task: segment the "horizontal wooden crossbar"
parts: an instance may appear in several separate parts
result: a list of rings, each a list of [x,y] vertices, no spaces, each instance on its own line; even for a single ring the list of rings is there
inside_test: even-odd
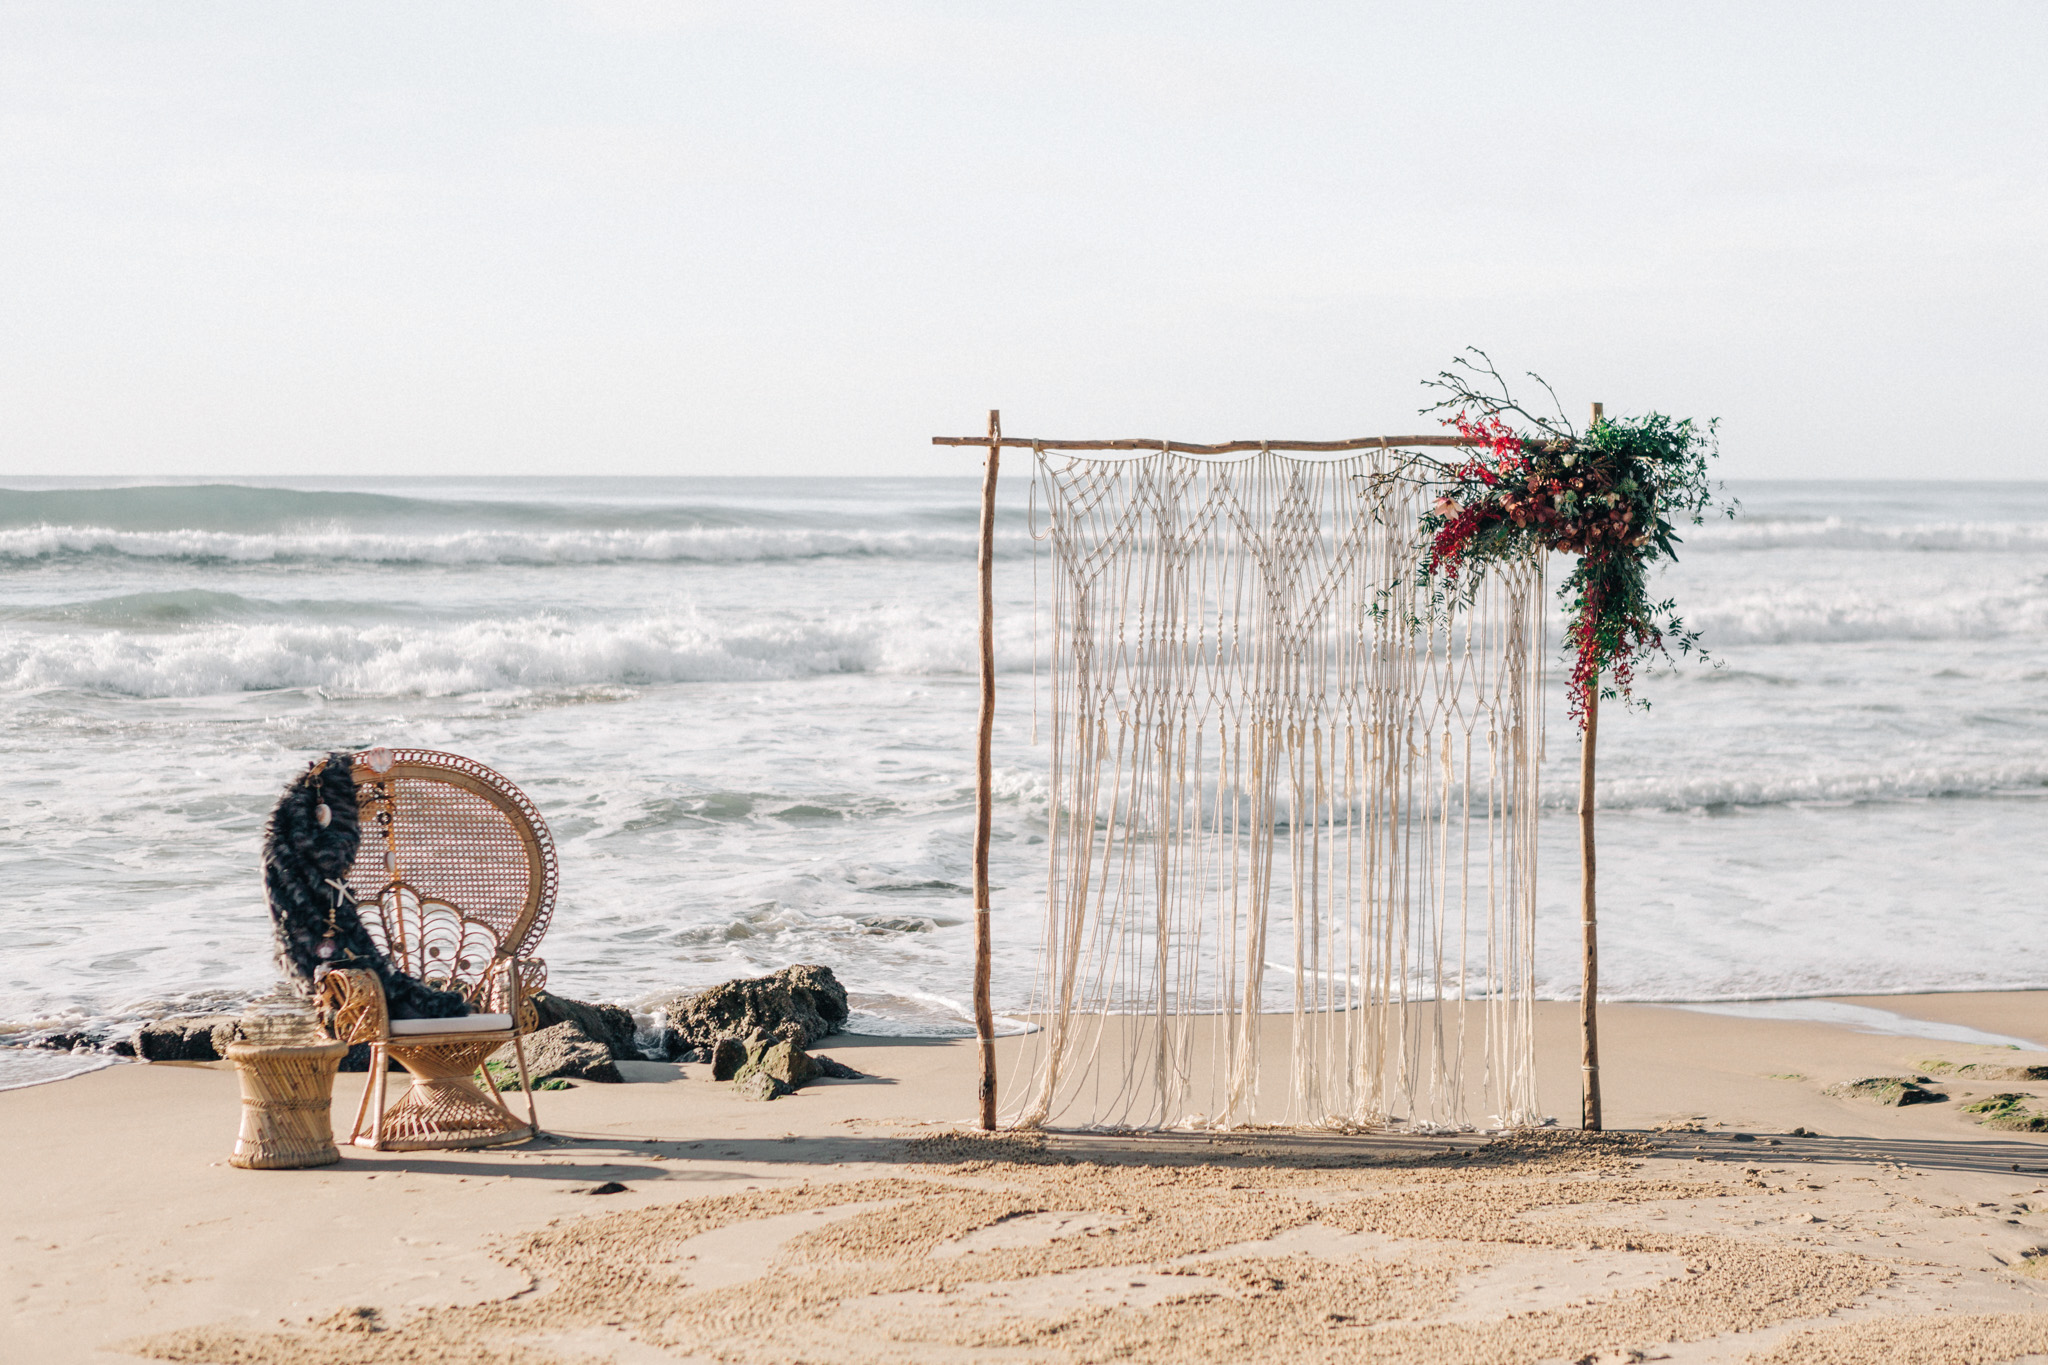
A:
[[[1210,445],[1154,439],[1080,440],[1037,440],[1015,437],[932,437],[933,445],[988,447],[993,444],[1001,447],[1054,450],[1095,450],[1168,451],[1195,454],[1220,454],[1263,450],[1329,452],[1363,449],[1388,449],[1422,447],[1464,447],[1479,444],[1464,437],[1441,435],[1356,437],[1340,441],[1239,440]]]

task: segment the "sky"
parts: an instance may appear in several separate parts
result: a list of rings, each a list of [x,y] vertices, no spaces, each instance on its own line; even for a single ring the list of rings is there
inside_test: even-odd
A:
[[[995,406],[1012,436],[1323,439],[1431,430],[1421,384],[1467,345],[1549,380],[1567,409],[1718,417],[1726,477],[2048,478],[2048,441],[2034,412],[2048,377],[2048,4],[1948,4],[1205,3],[591,0],[0,3],[0,474],[926,474],[972,472],[973,452],[932,449],[929,436],[980,432]]]

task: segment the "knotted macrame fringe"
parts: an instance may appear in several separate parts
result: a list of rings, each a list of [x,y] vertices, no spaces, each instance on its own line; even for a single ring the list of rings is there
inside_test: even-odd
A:
[[[1101,1125],[1226,1127],[1251,1122],[1452,1128],[1533,1122],[1533,926],[1544,597],[1540,562],[1495,567],[1469,602],[1433,605],[1416,581],[1418,516],[1429,496],[1394,451],[1321,461],[1262,453],[1234,462],[1170,453],[1099,461],[1035,450],[1035,495],[1049,549],[1049,820],[1045,929],[1030,1011],[1043,1027],[1021,1051],[1013,1124],[1032,1127],[1070,1116]],[[1284,1104],[1262,1093],[1261,1037],[1277,1009],[1288,1018]]]

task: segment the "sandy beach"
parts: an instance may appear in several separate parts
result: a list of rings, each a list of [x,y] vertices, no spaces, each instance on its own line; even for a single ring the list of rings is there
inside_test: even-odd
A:
[[[2048,436],[2004,398],[2039,388],[2048,297],[2048,3],[1793,5],[680,3],[90,4],[0,3],[0,775],[0,1365],[1337,1365],[2048,1365]]]
[[[544,1140],[498,1151],[386,1154],[347,1150],[340,1166],[297,1172],[243,1172],[225,1162],[237,1120],[236,1078],[224,1064],[132,1065],[0,1094],[13,1152],[0,1194],[0,1279],[7,1287],[0,1357],[11,1361],[456,1362],[1307,1360],[2008,1361],[2048,1355],[2048,1282],[2033,1272],[2048,1244],[2048,1137],[1984,1127],[1965,1108],[1992,1095],[2048,1091],[1994,1069],[2048,1064],[2048,1052],[1626,1004],[1603,1010],[1609,1135],[1577,1135],[1573,1008],[1547,1004],[1540,1020],[1542,1098],[1561,1125],[1507,1137],[1279,1132],[971,1134],[972,1045],[844,1035],[824,1047],[873,1079],[818,1083],[773,1103],[744,1102],[696,1065],[628,1064],[629,1083],[541,1094]],[[1844,999],[1923,1023],[2048,1039],[2048,992]],[[1829,1088],[1872,1076],[1921,1076],[1940,1099],[1896,1108]],[[352,1107],[359,1078],[342,1077],[336,1108]]]

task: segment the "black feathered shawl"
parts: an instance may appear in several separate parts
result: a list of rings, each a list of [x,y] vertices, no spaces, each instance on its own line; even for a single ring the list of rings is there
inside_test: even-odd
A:
[[[390,965],[361,923],[353,901],[335,885],[345,882],[356,856],[360,837],[356,788],[349,754],[333,753],[295,778],[280,799],[266,827],[263,854],[264,875],[279,965],[304,993],[311,993],[325,969],[344,966],[369,968],[382,983],[391,1019],[456,1017],[472,1012],[461,995],[429,986]]]

